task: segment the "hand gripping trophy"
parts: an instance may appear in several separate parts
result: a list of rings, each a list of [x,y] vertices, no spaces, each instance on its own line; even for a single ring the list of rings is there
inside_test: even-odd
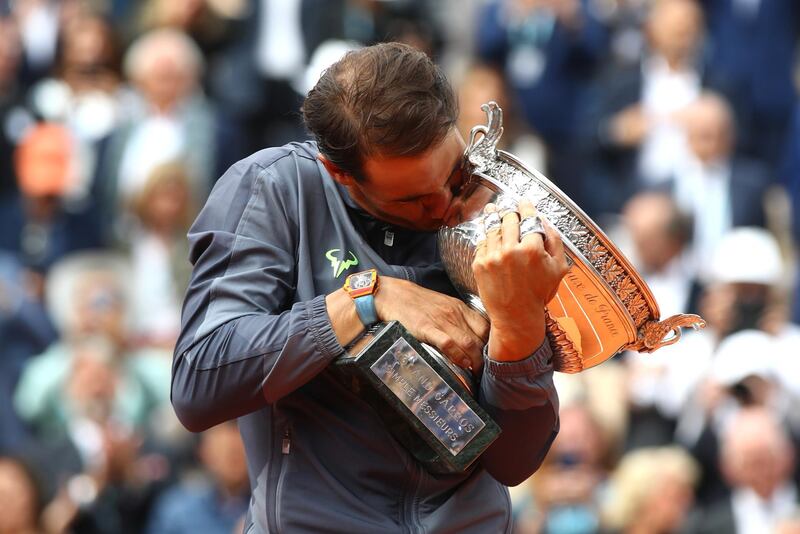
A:
[[[553,351],[553,369],[566,373],[577,373],[600,364],[623,350],[650,352],[679,341],[682,327],[702,328],[706,323],[697,315],[676,315],[661,321],[658,305],[649,289],[625,257],[595,223],[546,177],[496,146],[502,134],[502,110],[494,101],[482,106],[488,117],[488,124],[473,127],[463,158],[469,178],[455,202],[456,223],[439,230],[438,239],[442,262],[453,284],[467,304],[485,314],[471,269],[477,245],[485,236],[485,225],[491,225],[498,212],[484,216],[484,207],[492,202],[500,212],[515,208],[523,198],[535,205],[539,215],[521,220],[520,233],[542,231],[542,216],[557,230],[565,246],[569,268],[552,300],[546,305],[546,329]],[[351,382],[351,387],[373,404],[385,419],[392,434],[431,472],[463,472],[499,434],[500,429],[475,400],[471,374],[453,365],[434,348],[416,340],[397,322],[376,324],[352,344],[337,364]]]

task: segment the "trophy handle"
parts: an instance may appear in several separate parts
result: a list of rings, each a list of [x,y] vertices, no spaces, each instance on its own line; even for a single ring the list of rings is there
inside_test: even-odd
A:
[[[696,330],[706,327],[705,321],[700,316],[692,314],[683,314],[673,316],[663,321],[652,320],[647,322],[639,329],[637,341],[624,347],[624,349],[647,353],[651,353],[660,348],[676,343],[681,337],[681,327],[691,327]],[[553,349],[553,366],[555,371],[571,374],[582,372],[585,368],[583,360],[579,351],[567,334],[551,316],[546,310],[546,325],[547,335]]]
[[[467,160],[471,154],[478,145],[486,145],[486,147],[480,147],[493,157],[496,151],[496,146],[503,133],[503,128],[502,109],[495,101],[491,101],[480,106],[487,115],[488,125],[477,125],[471,129],[468,143],[464,155]],[[478,137],[480,133],[481,137]]]
[[[636,342],[626,347],[627,349],[640,352],[650,353],[662,347],[674,344],[680,339],[682,333],[681,328],[690,326],[696,330],[706,327],[706,323],[700,316],[693,314],[680,314],[661,321],[652,320],[645,323],[640,329],[638,333],[638,338]]]

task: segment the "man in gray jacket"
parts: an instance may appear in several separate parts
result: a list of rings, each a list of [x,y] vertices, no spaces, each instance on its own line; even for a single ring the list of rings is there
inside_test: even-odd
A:
[[[424,54],[402,44],[383,44],[353,52],[328,69],[303,103],[304,122],[317,140],[263,150],[232,166],[219,181],[189,233],[193,274],[184,305],[182,327],[173,362],[172,401],[180,420],[191,431],[202,431],[225,420],[237,418],[246,447],[252,492],[245,532],[475,532],[508,532],[512,526],[507,486],[519,484],[538,468],[558,430],[558,402],[552,379],[551,350],[545,336],[544,311],[567,267],[560,239],[553,228],[520,237],[519,218],[535,214],[529,203],[504,216],[477,251],[473,269],[491,324],[458,299],[438,260],[435,230],[447,221],[453,200],[465,178],[462,169],[463,140],[455,128],[457,111],[452,89],[440,70]],[[480,383],[476,398],[503,430],[500,436],[464,474],[434,475],[427,472],[393,438],[375,411],[337,380],[330,363],[374,320],[399,320],[413,336],[441,349],[455,364],[472,369]],[[342,285],[347,275],[373,268],[380,282],[369,306],[357,305]]]

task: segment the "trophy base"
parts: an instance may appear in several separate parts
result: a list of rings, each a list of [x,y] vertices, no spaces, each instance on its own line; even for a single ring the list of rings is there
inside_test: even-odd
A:
[[[409,334],[398,321],[374,325],[347,347],[347,352],[335,361],[334,365],[346,385],[376,410],[392,435],[431,473],[463,473],[500,434],[500,428],[473,398],[463,376],[455,374],[444,357]]]

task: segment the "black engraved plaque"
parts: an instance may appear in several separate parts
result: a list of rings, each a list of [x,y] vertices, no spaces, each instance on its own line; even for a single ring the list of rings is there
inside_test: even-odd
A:
[[[392,434],[430,473],[463,473],[499,435],[500,428],[474,399],[465,386],[439,357],[407,332],[400,323],[394,321],[375,325],[349,347],[347,353],[336,361],[335,366],[349,379],[346,384],[376,409]]]

